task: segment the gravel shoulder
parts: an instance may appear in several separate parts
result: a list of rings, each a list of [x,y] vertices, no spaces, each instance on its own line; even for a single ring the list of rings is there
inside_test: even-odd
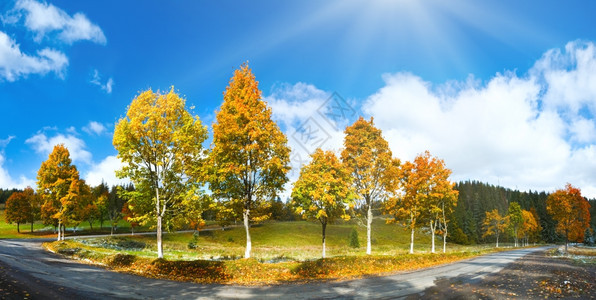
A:
[[[562,299],[596,299],[596,265],[579,264],[570,259],[548,255],[548,250],[531,253],[507,266],[499,272],[491,274],[480,280],[469,280],[463,276],[435,281],[435,286],[426,289],[422,295],[411,296],[407,299],[551,299],[555,298]]]

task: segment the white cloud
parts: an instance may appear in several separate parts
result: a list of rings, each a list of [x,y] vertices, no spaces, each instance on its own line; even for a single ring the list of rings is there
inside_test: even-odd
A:
[[[82,129],[84,131],[90,135],[100,135],[106,131],[106,127],[102,124],[98,122],[94,121],[90,121],[90,123]]]
[[[106,39],[104,34],[100,27],[92,23],[87,18],[83,13],[75,13],[72,17],[61,9],[44,1],[40,2],[33,0],[18,0],[15,5],[14,10],[9,17],[4,18],[5,22],[8,21],[14,23],[18,21],[23,13],[25,20],[25,27],[36,34],[35,41],[40,42],[47,36],[52,33],[56,33],[58,38],[65,43],[70,44],[80,40],[87,40],[101,44],[106,44]]]
[[[49,138],[45,133],[41,132],[24,141],[29,145],[30,143],[35,151],[44,155],[49,155],[55,146],[59,144],[63,144],[69,150],[72,161],[77,162],[84,163],[88,165],[92,164],[92,154],[86,150],[86,145],[84,141],[70,134],[65,135],[59,134]]]
[[[44,75],[49,72],[53,72],[59,77],[63,77],[64,72],[68,63],[67,57],[61,52],[47,48],[37,51],[37,55],[29,55],[21,52],[19,45],[5,33],[0,30],[0,79],[4,79],[11,82],[30,74],[37,74]]]
[[[384,74],[385,85],[363,102],[362,112],[373,117],[376,126],[382,129],[394,155],[402,160],[410,160],[425,150],[445,160],[447,166],[453,170],[452,180],[478,180],[521,190],[553,191],[564,186],[568,182],[582,189],[583,196],[596,197],[596,48],[593,43],[573,42],[567,45],[564,52],[556,49],[546,52],[529,72],[522,77],[510,72],[496,75],[484,83],[471,77],[465,82],[450,82],[440,85],[434,85],[410,73]],[[319,125],[330,137],[321,144],[322,148],[338,151],[342,148],[344,123],[352,123],[355,119],[339,124],[328,122],[317,112],[330,95],[312,85],[300,84],[277,86],[266,99],[272,108],[274,118],[286,133],[293,152],[301,155],[302,163],[309,162],[308,152],[295,134],[299,127]],[[290,193],[291,183],[298,177],[300,161],[292,161],[293,170],[285,195]]]
[[[546,52],[541,59],[537,61],[531,72],[532,76],[540,78],[548,88],[545,93],[543,99],[544,105],[549,109],[557,109],[565,113],[571,115],[565,117],[572,117],[585,107],[594,115],[596,115],[596,45],[592,42],[573,41],[567,44],[564,51],[557,49],[553,49]]]
[[[14,136],[10,136],[6,139],[0,140],[0,188],[17,188],[22,189],[28,186],[35,187],[35,181],[31,179],[24,177],[26,176],[21,175],[18,180],[13,179],[8,172],[4,167],[5,158],[4,149],[14,138]]]
[[[580,117],[576,120],[573,120],[570,126],[570,131],[572,140],[576,142],[581,144],[592,143],[596,142],[596,131],[595,124],[594,120],[590,120]]]
[[[107,83],[101,83],[101,78],[99,73],[97,69],[95,69],[93,73],[92,79],[90,80],[90,84],[91,83],[98,86],[107,93],[109,94],[112,92],[112,88],[114,84],[114,80],[110,77],[106,82]]]
[[[293,85],[285,84],[274,88],[271,94],[264,99],[272,109],[272,119],[278,123],[288,138],[288,144],[291,149],[290,162],[292,168],[288,176],[290,180],[285,187],[285,191],[280,196],[284,199],[290,196],[292,185],[298,177],[301,166],[310,161],[310,155],[317,148],[334,151],[338,154],[343,145],[343,130],[347,124],[353,122],[355,117],[354,110],[342,99],[336,94],[332,94],[318,89],[313,85],[298,83]]]
[[[115,156],[108,156],[98,164],[94,165],[90,168],[90,171],[86,173],[85,178],[86,182],[91,186],[95,186],[99,185],[102,181],[110,185],[126,184],[130,182],[126,179],[120,179],[116,177],[115,172],[116,170],[120,170],[123,166],[120,160]]]
[[[583,189],[584,195],[596,198],[596,145],[596,134],[594,114],[585,112],[586,107],[592,113],[596,100],[596,58],[593,44],[573,42],[567,45],[565,54],[557,50],[549,50],[523,78],[511,73],[497,74],[484,85],[460,83],[452,93],[441,93],[445,89],[438,88],[418,77],[405,73],[385,75],[385,86],[367,99],[363,106],[364,112],[375,117],[375,122],[383,131],[394,153],[402,159],[408,160],[427,149],[433,154],[443,158],[452,170],[456,180],[475,179],[514,188],[553,191],[569,182]]]
[[[21,175],[18,180],[13,179],[8,172],[4,167],[5,158],[4,153],[0,153],[0,188],[4,188],[6,189],[11,188],[15,188],[22,189],[28,186],[35,187],[35,181],[26,177]]]

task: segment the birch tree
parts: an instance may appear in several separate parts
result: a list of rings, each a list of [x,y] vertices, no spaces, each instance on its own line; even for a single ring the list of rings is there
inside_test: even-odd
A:
[[[505,232],[505,231],[509,225],[509,216],[505,215],[505,216],[500,215],[498,209],[492,209],[494,210],[485,212],[485,217],[483,223],[484,228],[485,232],[483,237],[492,236],[494,235],[496,239],[496,248],[500,247],[499,246],[499,238],[501,233]]]
[[[269,205],[288,180],[286,175],[289,170],[289,156],[290,150],[287,144],[287,138],[271,118],[271,109],[262,99],[258,84],[251,70],[247,64],[243,64],[239,69],[235,71],[224,93],[224,98],[220,109],[216,114],[216,121],[213,125],[213,142],[209,157],[209,163],[208,182],[214,198],[224,207],[218,210],[231,217],[241,214],[246,234],[245,258],[250,258],[252,246],[250,232],[250,222],[257,222],[267,219],[269,215],[264,208]]]
[[[387,197],[391,182],[393,173],[395,169],[399,164],[398,160],[392,158],[392,153],[388,145],[387,141],[383,138],[381,130],[375,127],[373,123],[373,117],[368,121],[361,117],[352,125],[347,127],[345,131],[344,149],[341,154],[342,161],[353,179],[353,186],[357,196],[356,201],[357,207],[362,209],[366,212],[365,218],[367,230],[367,243],[366,254],[371,254],[372,227],[373,215],[373,206],[375,202],[384,201]]]
[[[190,190],[200,193],[200,182],[191,179],[191,174],[201,167],[205,153],[202,144],[207,137],[207,130],[198,117],[193,117],[186,109],[185,100],[175,93],[173,88],[165,94],[148,90],[138,95],[129,106],[126,116],[119,120],[115,128],[113,143],[124,166],[117,174],[121,178],[128,177],[135,185],[135,191],[130,191],[127,195],[140,217],[134,219],[142,224],[154,223],[157,231],[157,253],[159,258],[163,258],[162,231],[165,223],[185,212],[184,201]]]

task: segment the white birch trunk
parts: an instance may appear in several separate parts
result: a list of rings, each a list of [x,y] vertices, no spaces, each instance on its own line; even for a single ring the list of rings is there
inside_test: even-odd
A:
[[[58,230],[57,241],[61,241],[61,223],[59,220],[58,225]]]
[[[411,228],[411,235],[410,252],[408,253],[413,254],[414,252],[414,233],[415,229],[413,228]]]
[[[159,190],[160,189],[156,188],[156,199],[157,221],[157,248],[158,258],[163,258],[163,252],[162,233],[162,212],[160,206]]]
[[[443,234],[443,253],[446,253],[446,243],[447,231],[446,228]]]
[[[373,215],[372,210],[372,203],[369,202],[367,213],[367,247],[366,254],[369,255],[371,254],[371,231]]]
[[[322,224],[322,258],[326,258],[326,224]]]
[[[434,223],[431,219],[430,223],[431,235],[431,253],[435,253],[435,229],[436,223],[434,227],[433,224]]]
[[[249,223],[249,216],[250,210],[246,209],[245,210],[243,214],[244,224],[244,225],[246,232],[246,247],[245,254],[244,258],[250,258],[251,248],[251,238],[249,228],[250,224]]]

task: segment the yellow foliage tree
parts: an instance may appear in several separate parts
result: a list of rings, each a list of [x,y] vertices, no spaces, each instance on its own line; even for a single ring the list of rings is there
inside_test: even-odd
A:
[[[500,216],[498,209],[494,209],[491,211],[487,211],[485,214],[485,218],[483,224],[485,231],[482,237],[492,236],[493,234],[496,238],[496,247],[499,248],[499,239],[500,233],[504,233],[509,225],[509,216]]]
[[[269,217],[263,208],[270,204],[270,200],[275,198],[288,180],[286,175],[289,170],[289,156],[290,150],[287,144],[287,138],[271,118],[272,111],[263,100],[255,77],[247,64],[243,64],[240,69],[235,71],[224,93],[224,100],[220,109],[216,114],[216,121],[213,125],[213,143],[209,157],[209,164],[208,181],[213,194],[224,208],[219,210],[220,215],[236,216],[241,214],[246,232],[246,241],[245,258],[249,258],[251,252],[250,221],[263,221]]]
[[[343,166],[334,153],[330,151],[323,151],[319,148],[311,155],[312,160],[309,164],[302,167],[299,178],[294,184],[292,195],[292,205],[296,207],[296,211],[305,219],[316,220],[320,222],[322,226],[322,257],[325,258],[326,254],[326,225],[338,218],[349,219],[349,215],[346,211],[352,203],[354,195],[351,186],[351,179],[348,173]]]
[[[529,245],[530,237],[538,233],[542,230],[540,223],[538,221],[536,214],[530,211],[526,210],[522,210],[522,221],[519,227],[518,233],[518,238],[522,238],[522,244],[525,246]]]
[[[375,127],[373,123],[373,117],[368,121],[361,117],[352,125],[347,127],[345,131],[344,149],[341,154],[342,161],[351,175],[353,179],[352,185],[357,195],[357,207],[363,209],[366,213],[365,218],[367,230],[367,246],[366,253],[371,255],[372,224],[373,216],[373,203],[380,201],[384,201],[387,197],[392,185],[395,181],[397,169],[399,165],[399,160],[392,158],[392,154],[387,142],[382,136],[381,130]]]
[[[188,202],[200,201],[202,182],[197,174],[201,174],[202,162],[205,154],[202,144],[207,137],[207,130],[198,117],[194,117],[186,110],[185,100],[175,93],[173,87],[166,95],[148,90],[135,97],[129,107],[126,116],[120,119],[116,125],[113,139],[113,143],[118,152],[118,157],[125,166],[117,173],[120,178],[127,177],[135,184],[135,190],[124,193],[130,198],[130,206],[137,210],[133,219],[143,224],[154,223],[157,230],[157,250],[159,259],[163,257],[162,231],[165,222],[172,222],[176,217],[184,216],[189,206],[196,207]]]

